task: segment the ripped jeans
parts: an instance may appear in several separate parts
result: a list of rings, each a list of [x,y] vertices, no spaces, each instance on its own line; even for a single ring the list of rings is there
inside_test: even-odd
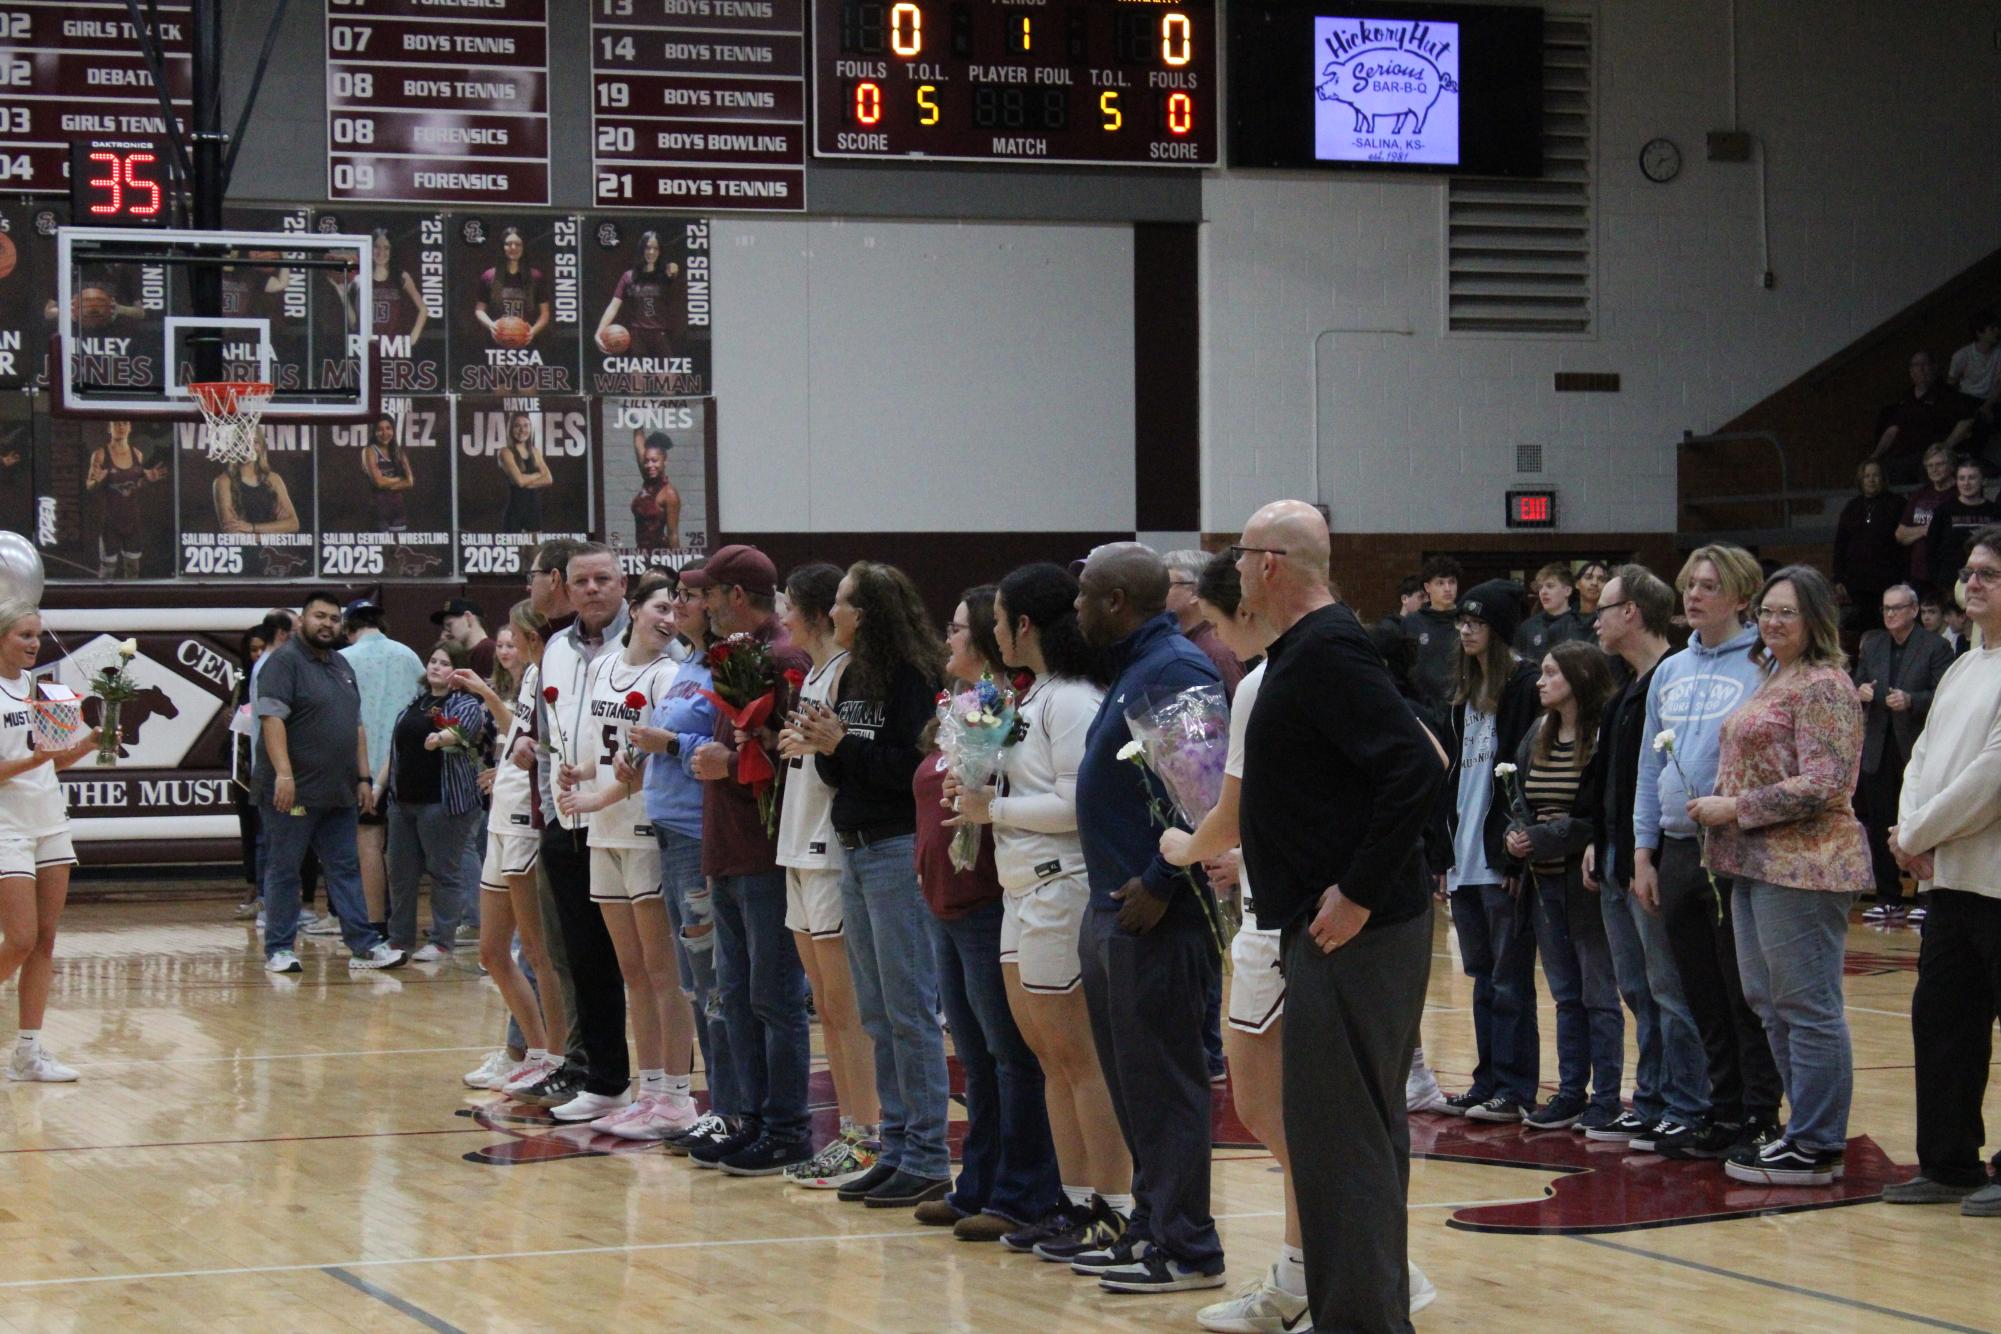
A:
[[[663,896],[672,929],[681,989],[693,1006],[711,1110],[738,1116],[753,1110],[738,1105],[729,1035],[722,1016],[716,973],[712,891],[701,867],[701,840],[656,823],[654,829],[660,850]]]

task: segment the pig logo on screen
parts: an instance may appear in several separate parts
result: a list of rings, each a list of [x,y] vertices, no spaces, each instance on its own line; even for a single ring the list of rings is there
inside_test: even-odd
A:
[[[1459,37],[1457,23],[1319,17],[1315,18],[1316,61],[1315,152],[1320,160],[1453,165],[1459,162]]]

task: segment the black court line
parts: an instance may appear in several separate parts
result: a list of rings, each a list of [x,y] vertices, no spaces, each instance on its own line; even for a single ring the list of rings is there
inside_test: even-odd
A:
[[[435,1315],[340,1267],[328,1266],[322,1268],[321,1272],[386,1305],[438,1334],[467,1334],[464,1330]]]
[[[1789,1294],[1805,1297],[1852,1309],[1959,1334],[1992,1334],[1988,1330],[1859,1300],[1669,1255],[1593,1236],[1572,1234],[1571,1239],[1587,1244],[1682,1267],[1714,1276],[1729,1278]]]

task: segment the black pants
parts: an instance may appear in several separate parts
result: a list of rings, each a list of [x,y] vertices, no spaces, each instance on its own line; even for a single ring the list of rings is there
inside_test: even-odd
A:
[[[1663,838],[1657,861],[1660,902],[1671,952],[1707,1055],[1713,1119],[1717,1121],[1775,1120],[1783,1088],[1763,1025],[1744,999],[1731,910],[1731,879],[1716,876],[1721,908],[1702,866],[1696,839]]]
[[[1184,1264],[1213,1274],[1223,1268],[1223,1252],[1211,1212],[1212,1104],[1203,1034],[1209,976],[1220,968],[1207,923],[1183,889],[1166,917],[1147,934],[1132,934],[1117,926],[1116,912],[1094,906],[1086,912],[1080,936],[1080,964],[1094,1041],[1123,1137],[1134,1163],[1132,1233]]]
[[[561,923],[562,945],[575,993],[572,1044],[580,1044],[588,1065],[586,1091],[612,1096],[627,1091],[630,1075],[626,1038],[626,1012],[624,983],[615,950],[599,909],[589,896],[589,851],[585,832],[552,826],[542,832],[542,858]]]
[[[1899,803],[1907,757],[1892,728],[1886,728],[1878,768],[1861,774],[1858,789],[1860,813],[1866,832],[1879,903],[1891,906],[1900,905],[1902,897],[1901,874],[1887,846],[1888,829],[1897,823]]]
[[[1285,934],[1284,1120],[1303,1239],[1307,1290],[1315,1330],[1410,1331],[1406,1209],[1409,1168],[1409,1128],[1403,1092],[1418,1035],[1431,964],[1432,913],[1417,919],[1364,931],[1328,955],[1300,925]]]
[[[1992,1031],[2001,1008],[2001,899],[1936,887],[1924,925],[1912,1014],[1916,1074],[1918,1159],[1923,1175],[1939,1182],[1971,1186],[1986,1184],[1986,1170],[1980,1156],[1985,1137],[1982,1103],[1988,1081]],[[1994,1155],[1995,1170],[2001,1173],[2001,1151]]]

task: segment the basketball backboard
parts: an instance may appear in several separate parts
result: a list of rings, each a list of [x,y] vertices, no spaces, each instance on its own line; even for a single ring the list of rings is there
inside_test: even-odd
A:
[[[203,380],[266,381],[275,387],[264,419],[274,422],[367,420],[373,406],[373,267],[368,236],[323,233],[62,227],[58,234],[58,297],[50,316],[56,330],[53,410],[60,415],[195,420],[202,415],[188,385]]]

